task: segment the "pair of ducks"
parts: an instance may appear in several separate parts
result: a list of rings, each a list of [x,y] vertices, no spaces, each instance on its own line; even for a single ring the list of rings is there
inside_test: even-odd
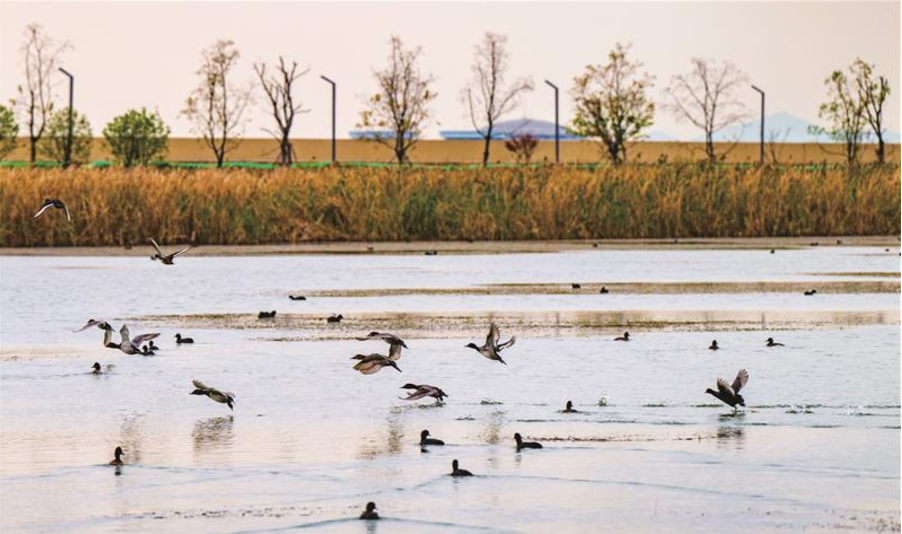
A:
[[[381,340],[389,345],[389,352],[387,356],[378,353],[362,354],[355,355],[351,359],[360,361],[352,367],[363,375],[375,374],[385,367],[394,367],[398,372],[402,372],[395,362],[400,359],[402,349],[408,348],[405,342],[395,334],[372,331],[367,336],[355,338],[360,341],[373,340]],[[407,400],[415,400],[428,395],[441,400],[435,393],[441,392],[441,397],[445,396],[441,390],[432,386],[407,384],[402,389],[426,389],[431,388],[438,391],[427,390],[423,395],[415,396],[418,392],[414,392]]]
[[[537,442],[529,442],[523,441],[522,437],[519,433],[515,433],[514,436],[517,453],[524,449],[541,449],[543,448],[541,444]],[[430,432],[424,429],[421,433],[420,444],[421,448],[425,448],[427,446],[444,446],[445,442],[439,439],[430,438]],[[452,465],[454,470],[451,476],[468,476],[470,475],[454,475],[454,471],[457,471],[457,460],[454,460]]]
[[[137,354],[151,355],[146,351],[151,349],[146,349],[142,348],[142,344],[158,337],[160,333],[152,333],[139,335],[131,338],[127,325],[123,325],[120,329],[121,343],[112,342],[113,328],[108,322],[100,320],[89,319],[87,323],[81,328],[73,332],[80,332],[95,326],[104,331],[103,345],[108,348],[113,348],[118,349],[128,355]]]
[[[783,343],[775,342],[773,338],[769,337],[766,341],[766,347],[780,347],[785,346]],[[717,341],[714,339],[709,347],[709,350],[719,350],[720,348]]]

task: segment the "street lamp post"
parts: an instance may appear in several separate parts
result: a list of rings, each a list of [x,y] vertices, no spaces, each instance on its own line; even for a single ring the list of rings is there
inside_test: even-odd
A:
[[[555,164],[560,164],[559,137],[559,91],[558,87],[548,80],[544,80],[546,84],[553,88],[555,97]]]
[[[750,86],[759,93],[761,97],[760,140],[760,164],[764,165],[765,159],[765,94],[763,90],[754,85]]]
[[[337,162],[336,151],[336,82],[321,74],[322,79],[331,85],[332,91],[332,120],[331,143],[331,161],[333,164]]]
[[[74,76],[69,72],[60,66],[59,71],[60,71],[69,78],[69,98],[68,121],[68,133],[65,152],[64,163],[64,167],[67,168],[71,165],[72,145],[73,141],[74,119],[73,113],[74,111]]]

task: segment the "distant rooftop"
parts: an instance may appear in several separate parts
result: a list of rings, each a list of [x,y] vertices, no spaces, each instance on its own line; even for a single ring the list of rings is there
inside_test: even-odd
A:
[[[492,134],[492,139],[505,140],[515,136],[519,136],[528,134],[540,140],[553,140],[555,136],[555,127],[553,122],[544,121],[524,118],[522,119],[499,122],[495,124]],[[449,140],[480,140],[484,138],[472,128],[468,130],[444,130],[439,132],[442,139]],[[568,132],[562,125],[559,129],[560,140],[577,140],[581,138]]]

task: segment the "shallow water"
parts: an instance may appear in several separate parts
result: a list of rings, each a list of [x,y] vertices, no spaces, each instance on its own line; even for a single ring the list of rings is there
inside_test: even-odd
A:
[[[898,249],[819,247],[768,254],[759,250],[626,250],[503,255],[183,257],[171,268],[140,258],[74,257],[0,257],[0,478],[2,529],[17,532],[249,532],[303,529],[318,532],[575,532],[579,531],[684,532],[704,529],[746,532],[801,530],[899,531],[900,346],[898,293],[852,294],[742,293],[642,295],[429,295],[312,298],[292,303],[286,295],[330,289],[466,288],[488,284],[836,280],[825,273],[898,273]],[[407,314],[399,333],[410,346],[394,369],[363,377],[352,370],[350,355],[386,350],[384,343],[352,339],[395,320],[397,314]],[[139,357],[100,347],[100,330],[70,333],[91,317],[129,323],[132,333],[161,332],[157,357]],[[656,315],[710,317],[741,313],[794,320],[703,331],[638,319]],[[487,322],[496,312],[504,335],[518,335],[502,366],[462,346],[481,339]],[[750,371],[746,410],[735,413],[703,392],[719,377],[730,379],[743,367]],[[444,406],[398,400],[405,382],[437,384],[450,394]],[[236,410],[190,394],[192,377],[237,394]],[[368,499],[376,501],[386,522],[367,525],[355,519]],[[544,442],[544,450],[514,452],[513,432]],[[416,439],[424,427],[449,445],[421,452]],[[128,465],[119,470],[104,465],[117,444],[124,448]],[[457,480],[445,476],[455,458],[478,476]],[[621,311],[618,320],[588,329],[581,323]],[[194,346],[174,346],[176,330],[196,338]],[[342,325],[327,325],[321,318],[336,311],[348,317]],[[256,321],[257,310],[279,310],[277,321]],[[113,367],[99,377],[87,373],[94,360]],[[634,332],[629,344],[610,340],[622,328]],[[762,341],[772,335],[787,346],[767,349]],[[569,398],[581,413],[558,412]],[[571,318],[576,327],[553,327],[560,317]],[[715,337],[723,350],[705,349]]]

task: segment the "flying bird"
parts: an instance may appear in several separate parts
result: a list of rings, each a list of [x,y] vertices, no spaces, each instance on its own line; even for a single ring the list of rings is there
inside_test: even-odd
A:
[[[359,354],[352,357],[352,359],[360,360],[352,368],[365,375],[374,374],[378,372],[384,367],[394,367],[398,372],[402,372],[394,361],[383,355],[375,353],[367,355]]]
[[[374,339],[384,341],[389,344],[390,348],[388,358],[396,362],[401,356],[401,349],[403,348],[407,349],[408,347],[404,341],[396,335],[388,333],[383,333],[372,331],[367,336],[355,338],[360,341],[370,340]]]
[[[506,362],[500,356],[501,351],[514,345],[517,337],[513,336],[507,341],[500,344],[501,335],[499,327],[494,323],[492,323],[484,345],[481,348],[474,343],[470,343],[464,347],[474,349],[480,354],[489,359],[498,361],[506,366]]]
[[[112,330],[112,327],[105,321],[90,319],[84,326],[77,330],[74,330],[73,333],[78,333],[88,329],[95,326],[103,330]]]
[[[401,399],[403,400],[414,401],[428,396],[436,399],[438,403],[443,402],[444,397],[448,396],[444,391],[437,387],[426,384],[417,385],[415,384],[408,383],[401,387],[401,389],[415,390],[406,397]]]
[[[34,214],[34,218],[38,218],[42,213],[51,208],[60,209],[65,211],[67,218],[67,220],[71,222],[71,218],[69,210],[67,206],[61,200],[48,198],[44,200],[44,201],[39,210]]]
[[[155,254],[150,258],[153,260],[159,260],[162,264],[167,265],[174,265],[174,259],[180,255],[186,252],[192,248],[190,245],[178,251],[168,255],[164,255],[158,244],[151,237],[150,241],[155,249],[156,250]]]
[[[745,406],[745,402],[743,397],[739,393],[747,383],[749,379],[749,374],[745,369],[741,369],[731,385],[721,378],[717,378],[717,391],[708,388],[705,393],[712,395],[735,409],[738,405]]]
[[[141,344],[157,337],[161,334],[157,333],[153,333],[138,335],[131,339],[127,325],[123,325],[120,330],[121,341],[118,347],[121,351],[127,354],[137,354],[142,353]]]
[[[190,394],[193,395],[204,395],[217,402],[226,404],[232,411],[233,405],[235,401],[235,395],[230,392],[222,392],[214,388],[207,386],[198,380],[191,380],[195,388]]]

